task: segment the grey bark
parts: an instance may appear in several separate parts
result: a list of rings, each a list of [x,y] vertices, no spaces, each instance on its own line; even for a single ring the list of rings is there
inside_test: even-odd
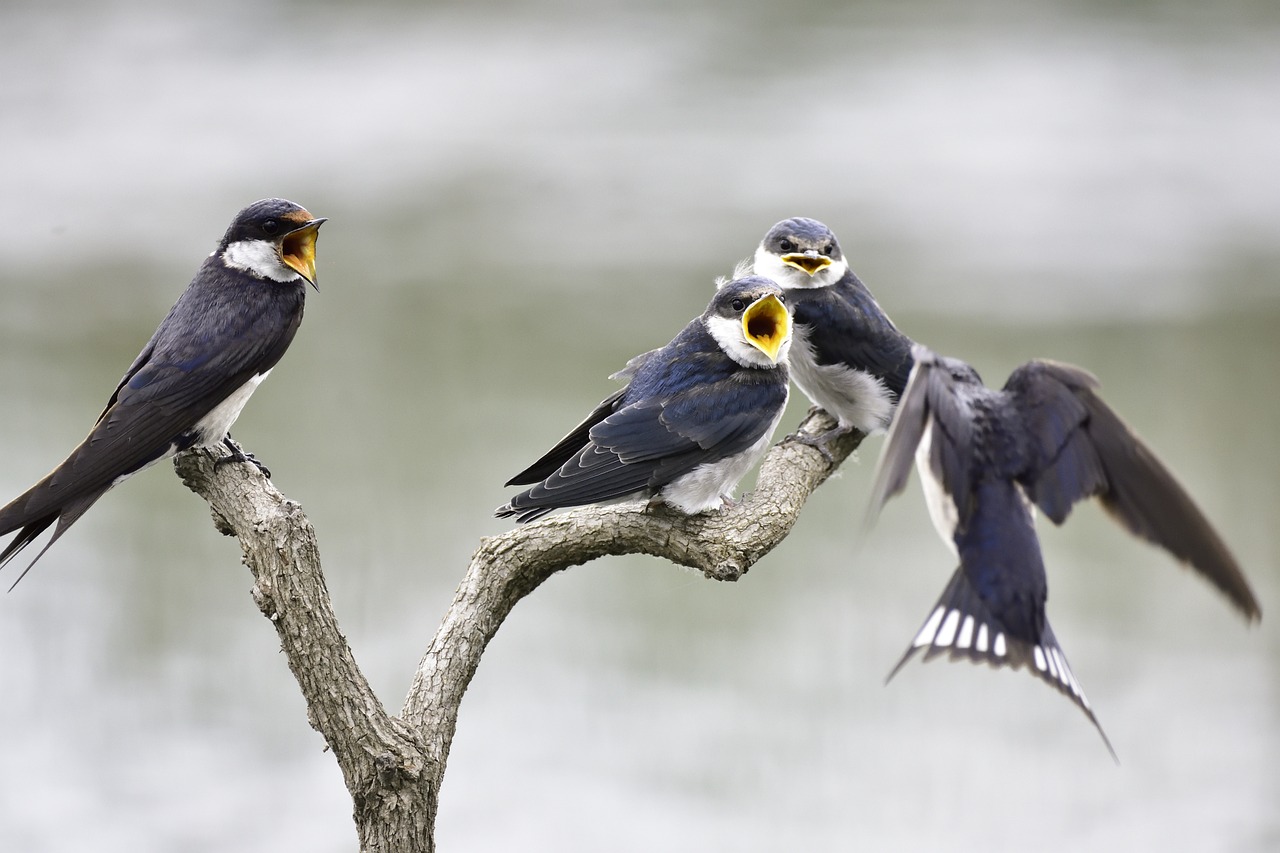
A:
[[[447,613],[420,664],[399,715],[390,715],[371,689],[342,634],[328,596],[313,528],[297,503],[284,497],[257,469],[247,465],[215,465],[217,451],[198,449],[179,454],[174,466],[184,483],[208,502],[218,531],[237,537],[254,580],[253,600],[276,628],[285,656],[305,698],[309,723],[322,735],[339,764],[352,799],[361,852],[370,853],[427,853],[434,850],[433,832],[439,793],[461,701],[487,645],[515,604],[557,571],[607,555],[644,553],[699,570],[709,579],[733,582],[787,536],[807,498],[862,441],[857,432],[840,437],[826,446],[830,459],[810,445],[786,440],[772,448],[762,463],[755,491],[724,510],[692,516],[636,503],[574,509],[480,541]],[[821,411],[809,414],[798,432],[812,438],[835,424]]]

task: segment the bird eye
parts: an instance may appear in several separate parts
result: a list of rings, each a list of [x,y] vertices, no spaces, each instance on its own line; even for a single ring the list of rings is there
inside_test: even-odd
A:
[[[274,236],[280,229],[279,223],[273,219],[269,219],[262,223],[261,229],[267,236]]]
[[[792,252],[796,250],[796,245],[791,239],[784,239],[779,243],[780,249],[784,252]]]
[[[826,243],[822,248],[822,253],[827,256],[831,256],[834,251],[834,244],[830,243]]]
[[[731,306],[735,312],[745,310],[746,304],[743,299],[739,298],[732,299]]]

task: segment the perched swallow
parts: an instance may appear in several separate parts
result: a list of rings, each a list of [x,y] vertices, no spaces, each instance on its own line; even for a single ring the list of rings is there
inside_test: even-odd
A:
[[[785,290],[793,312],[795,329],[790,365],[795,382],[808,398],[838,420],[838,433],[853,429],[869,434],[887,429],[896,403],[906,383],[912,365],[911,340],[896,328],[866,287],[851,270],[831,229],[817,220],[799,217],[782,220],[768,230],[752,259],[740,265],[736,275],[748,272],[773,279]],[[832,436],[827,434],[807,443],[819,444]]]
[[[555,510],[642,494],[691,515],[724,506],[734,488],[767,448],[788,399],[787,353],[791,338],[791,325],[782,290],[772,281],[754,276],[720,286],[705,312],[687,325],[667,346],[634,358],[613,378],[630,380],[624,388],[606,398],[589,416],[537,462],[508,481],[507,485],[535,485],[495,511],[498,517],[514,516],[523,524]]]
[[[1232,554],[1189,495],[1137,435],[1098,396],[1099,381],[1080,367],[1036,360],[1015,369],[1000,392],[987,388],[971,366],[915,345],[915,364],[884,447],[871,499],[871,518],[906,485],[914,455],[935,527],[961,562],[941,597],[889,678],[915,653],[923,648],[925,661],[946,651],[951,658],[1026,669],[1077,703],[1107,740],[1046,618],[1047,581],[1032,512],[1036,506],[1056,524],[1063,524],[1076,502],[1096,496],[1110,515],[1133,534],[1161,547],[1215,585],[1250,622],[1260,617],[1259,605]]]
[[[306,283],[315,284],[315,248],[318,229],[325,220],[284,199],[259,200],[238,213],[223,237],[123,377],[89,435],[55,470],[0,510],[0,535],[20,531],[0,554],[0,568],[56,521],[57,525],[49,541],[18,579],[22,578],[49,547],[108,490],[131,475],[165,457],[194,446],[224,443],[233,455],[221,461],[254,461],[229,440],[228,431],[252,393],[283,355],[301,323]]]

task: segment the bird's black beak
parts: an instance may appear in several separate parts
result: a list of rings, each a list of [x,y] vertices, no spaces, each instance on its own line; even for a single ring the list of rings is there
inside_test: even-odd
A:
[[[280,243],[281,256],[285,264],[300,274],[318,291],[315,260],[317,235],[319,227],[328,220],[325,218],[313,218],[304,222],[284,236]]]
[[[771,294],[754,301],[743,313],[742,321],[745,339],[776,363],[781,349],[790,336],[790,316],[785,306],[776,296]]]
[[[803,252],[790,253],[780,257],[783,263],[799,269],[812,276],[822,269],[831,265],[831,259],[814,249]]]

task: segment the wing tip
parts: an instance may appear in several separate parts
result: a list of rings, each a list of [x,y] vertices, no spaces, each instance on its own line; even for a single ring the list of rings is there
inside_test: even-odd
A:
[[[522,525],[536,520],[561,508],[556,506],[516,506],[514,498],[513,501],[498,507],[494,511],[494,518],[510,518],[514,517],[517,524]]]
[[[0,571],[4,568],[58,518],[56,515],[45,519],[40,519],[22,528],[18,534],[0,554]],[[9,593],[20,583],[66,529],[70,525],[60,523],[49,540],[8,588]]]

